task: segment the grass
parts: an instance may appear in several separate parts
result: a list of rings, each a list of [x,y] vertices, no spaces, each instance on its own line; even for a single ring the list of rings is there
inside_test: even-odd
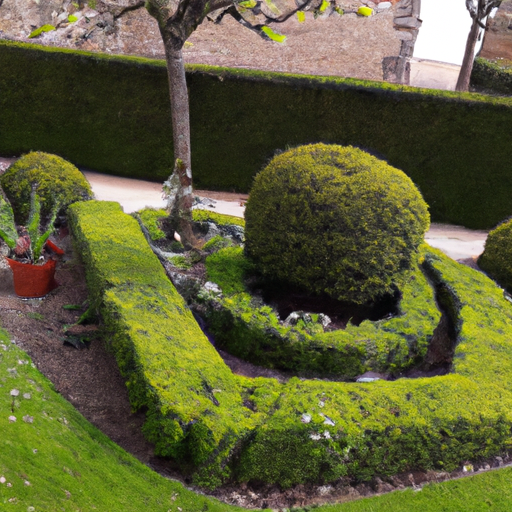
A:
[[[0,478],[5,478],[5,482],[0,484],[0,510],[21,512],[34,511],[96,511],[107,512],[150,511],[175,512],[181,510],[189,512],[201,511],[218,512],[229,510],[241,510],[186,490],[180,483],[165,479],[128,454],[90,424],[66,401],[54,389],[52,385],[34,366],[26,354],[10,341],[7,333],[0,329],[0,435]]]
[[[438,484],[430,484],[418,490],[399,491],[376,497],[356,501],[342,505],[331,505],[318,508],[318,512],[414,512],[480,512],[488,510],[494,512],[509,512],[512,508],[512,487],[510,483],[512,476],[512,468],[497,470],[462,479],[454,480]]]

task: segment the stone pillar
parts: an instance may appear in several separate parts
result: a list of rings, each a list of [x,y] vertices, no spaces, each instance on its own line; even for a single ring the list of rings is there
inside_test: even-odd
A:
[[[422,23],[419,17],[420,14],[421,0],[400,0],[396,7],[394,22],[394,27],[398,32],[398,36],[402,41],[400,55],[393,57],[385,57],[382,64],[383,68],[383,79],[389,82],[403,84],[408,84],[410,77],[410,60],[413,54],[414,47],[419,29]]]

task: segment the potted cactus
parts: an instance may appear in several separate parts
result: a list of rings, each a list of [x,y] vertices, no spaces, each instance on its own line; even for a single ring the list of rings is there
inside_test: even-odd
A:
[[[41,220],[41,204],[33,186],[31,197],[31,204],[29,217],[26,226],[16,226],[11,205],[0,192],[0,236],[9,247],[9,255],[6,259],[13,272],[14,288],[17,295],[21,297],[30,298],[43,297],[58,285],[54,278],[56,266],[56,260],[51,256],[62,255],[63,251],[48,239],[54,229],[54,224],[60,204],[54,206],[44,229]]]

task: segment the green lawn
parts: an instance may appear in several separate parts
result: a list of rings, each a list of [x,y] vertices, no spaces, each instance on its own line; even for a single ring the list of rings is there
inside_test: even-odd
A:
[[[179,512],[242,510],[188,491],[179,483],[168,480],[152,471],[116,445],[89,423],[66,401],[54,390],[52,384],[35,368],[26,354],[10,341],[7,332],[0,330],[0,483],[0,511],[88,511],[115,512],[166,511]]]

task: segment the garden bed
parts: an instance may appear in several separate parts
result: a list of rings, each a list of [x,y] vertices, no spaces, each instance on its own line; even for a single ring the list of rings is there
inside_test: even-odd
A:
[[[457,300],[451,300],[458,337],[451,374],[440,377],[364,383],[346,383],[294,378],[285,383],[266,378],[248,379],[233,375],[219,357],[170,283],[132,220],[111,204],[92,202],[72,206],[72,224],[87,265],[91,290],[106,324],[114,335],[113,342],[122,371],[127,378],[133,407],[148,409],[145,433],[156,446],[157,453],[176,457],[199,485],[211,488],[228,481],[269,484],[278,482],[283,488],[304,482],[324,483],[344,478],[363,482],[377,475],[392,475],[413,469],[452,471],[468,460],[481,460],[507,452],[510,441],[512,395],[507,376],[512,368],[512,354],[508,341],[512,332],[512,310],[502,291],[483,275],[454,262],[432,249],[424,255],[431,277]]]

